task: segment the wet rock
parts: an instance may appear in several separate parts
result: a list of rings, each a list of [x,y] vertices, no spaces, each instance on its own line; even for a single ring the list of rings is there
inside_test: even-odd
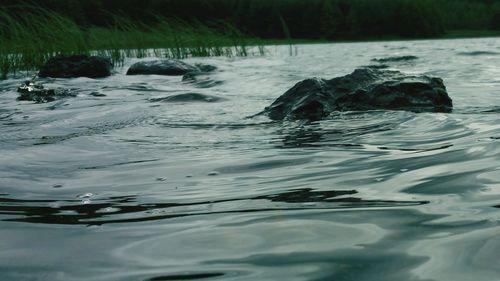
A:
[[[91,96],[96,97],[104,97],[107,95],[99,92],[92,92],[88,94]]]
[[[45,103],[55,101],[55,100],[67,97],[73,97],[77,94],[67,89],[46,89],[43,85],[35,83],[31,81],[26,81],[23,85],[19,87],[17,91],[20,95],[17,100],[29,101],[33,101],[39,103]]]
[[[213,71],[217,70],[217,67],[210,65],[198,63],[194,65],[199,69],[199,71],[207,73],[209,72],[213,72]]]
[[[112,64],[110,60],[106,58],[96,56],[78,55],[67,56],[63,55],[59,55],[49,59],[45,65],[43,66],[38,75],[40,77],[67,78],[79,77],[98,78],[106,77],[111,75]]]
[[[327,80],[318,78],[307,79],[298,83],[280,97],[260,114],[266,114],[273,120],[293,119],[320,120],[334,111],[349,111],[382,109],[395,110],[408,110],[418,112],[450,112],[452,108],[452,100],[448,95],[442,80],[438,78],[423,76],[409,76],[397,71],[370,69],[356,69],[352,74]]]
[[[149,100],[152,102],[210,102],[217,102],[225,100],[225,99],[219,97],[213,96],[197,93],[184,93],[186,94],[182,94],[165,97],[159,98],[155,98]]]
[[[189,72],[183,76],[182,81],[187,83],[191,83],[200,88],[208,88],[216,86],[223,83],[222,81],[213,80],[207,72]]]
[[[389,68],[389,65],[383,64],[374,64],[376,65],[371,65],[363,66],[364,68],[377,69],[385,69]]]
[[[373,59],[371,60],[377,62],[381,63],[400,62],[412,61],[418,59],[418,57],[410,55],[408,56],[398,56],[383,58],[377,59]]]
[[[467,56],[492,56],[499,55],[500,53],[496,52],[488,51],[471,51],[469,52],[459,52],[458,55]]]
[[[158,75],[179,76],[184,75],[191,72],[204,72],[216,70],[214,66],[200,64],[196,66],[194,66],[178,60],[157,60],[155,61],[151,61],[139,62],[132,65],[128,70],[126,74],[129,75]]]

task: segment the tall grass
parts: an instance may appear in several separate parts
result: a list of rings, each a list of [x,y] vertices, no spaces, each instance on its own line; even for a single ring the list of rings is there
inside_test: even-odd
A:
[[[152,56],[170,58],[184,58],[196,56],[246,56],[250,54],[262,54],[263,48],[251,48],[257,41],[246,37],[233,27],[226,24],[217,30],[207,27],[200,23],[193,23],[187,24],[180,21],[167,20],[163,18],[157,18],[154,25],[147,25],[118,16],[111,16],[112,24],[106,27],[81,27],[67,17],[38,7],[28,6],[15,9],[0,8],[0,78],[5,79],[9,73],[38,69],[51,57],[57,54],[82,54],[103,55],[111,58],[114,64],[121,64],[126,57],[133,57],[140,58]]]

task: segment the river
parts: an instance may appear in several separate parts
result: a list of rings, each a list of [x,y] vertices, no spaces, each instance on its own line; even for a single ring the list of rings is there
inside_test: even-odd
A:
[[[182,82],[180,77],[154,76],[125,76],[126,68],[139,59],[130,59],[109,78],[44,79],[45,86],[78,89],[79,96],[43,104],[16,100],[16,89],[25,78],[21,77],[0,81],[0,280],[139,280],[150,281],[173,280],[377,280],[494,281],[500,277],[500,38],[408,41],[298,45],[290,57],[288,47],[267,47],[268,55],[242,58],[190,58],[185,62],[210,64],[218,67],[206,82],[197,84]],[[339,112],[320,122],[274,122],[263,116],[251,118],[297,82],[310,77],[330,78],[345,75],[360,67],[381,64],[371,60],[412,55],[417,59],[384,62],[389,68],[411,73],[442,77],[454,104],[453,113],[417,113],[402,111]],[[216,102],[164,102],[162,98],[184,93],[199,93],[222,98]]]

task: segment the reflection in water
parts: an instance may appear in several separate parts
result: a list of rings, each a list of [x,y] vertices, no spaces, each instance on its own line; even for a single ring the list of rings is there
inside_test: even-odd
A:
[[[158,281],[177,280],[197,280],[202,279],[213,278],[223,276],[226,274],[222,273],[200,273],[198,274],[192,274],[176,275],[162,276],[154,277],[147,280],[150,281]]]
[[[288,127],[281,128],[278,132],[281,135],[283,135],[282,144],[276,147],[281,148],[312,147],[326,147],[330,146],[349,147],[362,147],[362,144],[349,143],[353,138],[369,134],[388,131],[392,130],[396,127],[398,123],[386,122],[380,122],[373,124],[356,124],[355,120],[335,120],[336,116],[332,116],[332,120],[325,121],[330,123],[325,126],[325,123],[311,123],[301,124],[297,127],[286,128]],[[359,113],[361,116],[367,113]],[[355,112],[352,116],[356,116]],[[349,122],[354,121],[354,123]]]
[[[26,200],[12,199],[5,197],[0,198],[0,214],[8,216],[17,216],[13,218],[2,219],[6,221],[18,221],[34,223],[55,224],[76,224],[97,225],[113,223],[135,222],[157,220],[197,215],[202,215],[224,213],[235,213],[256,212],[276,210],[361,208],[376,207],[396,207],[426,204],[426,201],[398,201],[376,200],[364,200],[360,198],[345,196],[357,194],[356,190],[324,191],[314,191],[310,189],[301,189],[282,193],[245,198],[185,203],[139,203],[136,196],[111,197],[106,199],[86,200]],[[275,204],[271,202],[285,203],[287,204]],[[322,204],[305,204],[307,203],[324,203]],[[226,203],[233,203],[240,202],[236,205]]]

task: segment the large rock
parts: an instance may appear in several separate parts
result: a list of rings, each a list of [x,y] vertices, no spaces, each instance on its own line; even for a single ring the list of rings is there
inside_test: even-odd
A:
[[[55,101],[57,99],[76,96],[76,93],[66,89],[46,89],[43,85],[35,83],[31,81],[26,81],[23,85],[19,87],[17,91],[20,95],[17,100],[33,101],[39,103],[43,103]]]
[[[188,64],[178,60],[157,60],[151,61],[138,62],[132,65],[128,70],[126,74],[129,75],[158,75],[179,76],[184,75],[191,72],[198,72],[203,71],[199,67]]]
[[[48,62],[43,66],[38,75],[40,77],[67,78],[80,77],[99,78],[106,77],[111,75],[112,64],[110,59],[96,56],[78,55],[73,55],[69,56],[63,55],[58,55],[48,60]]]
[[[348,75],[327,80],[318,78],[307,79],[298,83],[281,96],[260,114],[266,114],[272,119],[276,120],[289,119],[297,119],[318,120],[324,118],[334,111],[351,111],[380,109],[437,112],[450,112],[452,108],[452,102],[441,79],[427,76],[409,76],[397,71],[373,69],[358,69]]]

